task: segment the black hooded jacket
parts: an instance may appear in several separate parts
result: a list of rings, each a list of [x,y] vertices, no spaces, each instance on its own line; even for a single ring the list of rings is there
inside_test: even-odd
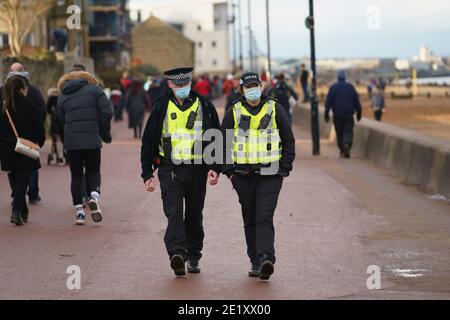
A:
[[[159,147],[161,139],[163,123],[167,113],[169,99],[177,104],[176,100],[172,91],[166,93],[158,99],[156,104],[153,109],[152,113],[147,122],[144,132],[142,140],[141,157],[142,173],[141,177],[143,178],[144,182],[153,177],[153,173],[158,167],[157,159],[159,158]],[[203,111],[203,130],[214,129],[220,130],[220,122],[214,104],[207,98],[193,91],[191,91],[190,97],[185,102],[181,109],[184,110],[190,107],[197,97],[199,98]],[[220,173],[220,165],[212,165],[208,168]]]
[[[296,143],[288,117],[283,107],[277,102],[275,104],[276,111],[275,120],[276,121],[280,136],[282,145],[282,155],[279,164],[279,174],[283,176],[288,176],[293,167],[293,162],[296,156],[295,145]],[[260,104],[256,107],[250,107],[245,98],[246,97],[241,97],[241,99],[234,102],[233,105],[240,101],[245,109],[252,115],[256,115],[260,112],[262,108],[271,98],[264,95],[262,95]],[[222,167],[222,172],[229,177],[234,174],[236,169],[247,171],[257,169],[254,165],[241,165],[226,163]],[[222,133],[226,138],[226,130],[234,130],[235,124],[233,108],[229,108],[225,114],[222,125]],[[231,159],[231,145],[224,144],[224,155],[226,155],[226,159]]]

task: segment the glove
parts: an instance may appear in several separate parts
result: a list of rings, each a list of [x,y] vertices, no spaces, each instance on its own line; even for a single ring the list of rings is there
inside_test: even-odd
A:
[[[330,120],[330,118],[329,113],[325,113],[325,121],[327,124]]]
[[[362,115],[360,112],[356,114],[358,115],[356,116],[357,118],[358,123],[360,120],[361,122],[362,116]]]
[[[278,175],[284,178],[288,177],[289,175],[289,171],[285,169],[280,168],[278,172]]]
[[[110,144],[112,142],[112,138],[110,133],[103,135],[102,138],[103,142],[107,144]]]

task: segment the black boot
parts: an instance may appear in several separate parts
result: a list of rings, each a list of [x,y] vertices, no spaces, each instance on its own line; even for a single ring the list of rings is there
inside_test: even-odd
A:
[[[250,271],[248,272],[248,276],[251,277],[259,277],[260,275],[260,271],[259,264],[253,263],[252,263]]]
[[[201,269],[199,265],[199,261],[194,260],[190,260],[189,259],[187,269],[188,267],[188,273],[190,273],[197,274],[201,272]]]
[[[22,226],[24,224],[19,211],[14,210],[12,213],[11,219],[11,223],[16,225],[18,226]]]
[[[37,205],[37,204],[41,203],[42,200],[40,196],[38,194],[38,196],[31,198],[29,198],[29,204],[33,205]]]
[[[343,158],[349,159],[350,157],[350,147],[348,145],[344,145],[343,156]]]
[[[21,218],[22,220],[25,224],[28,223],[29,210],[27,209],[28,210],[23,210],[21,213]]]
[[[261,280],[269,280],[274,271],[274,264],[273,262],[269,260],[265,260],[261,265],[259,272],[261,274],[259,275]]]
[[[171,259],[171,267],[177,277],[186,275],[185,264],[185,259],[180,255],[173,255]]]

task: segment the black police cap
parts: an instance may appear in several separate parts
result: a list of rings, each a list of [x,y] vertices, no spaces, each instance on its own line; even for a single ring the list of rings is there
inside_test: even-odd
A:
[[[260,78],[259,78],[258,74],[251,72],[243,74],[240,80],[240,85],[244,87],[249,85],[252,84],[261,84]]]
[[[172,69],[171,69],[164,72],[164,74],[168,80],[172,81],[174,84],[179,85],[183,85],[188,83],[192,80],[192,76],[193,68],[191,67],[180,67]]]

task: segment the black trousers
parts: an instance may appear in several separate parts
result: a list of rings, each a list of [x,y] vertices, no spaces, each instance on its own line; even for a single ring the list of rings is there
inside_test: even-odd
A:
[[[232,179],[232,184],[238,195],[242,210],[247,247],[247,253],[252,264],[258,264],[268,259],[274,263],[276,260],[275,255],[274,240],[275,234],[273,222],[274,213],[277,206],[279,194],[283,183],[283,179],[280,175],[270,176],[251,175],[247,176],[235,174]]]
[[[122,103],[117,103],[113,105],[114,111],[114,117],[115,121],[119,121],[123,119],[123,107]]]
[[[354,120],[353,116],[334,116],[334,124],[336,132],[338,146],[341,152],[342,152],[346,149],[343,147],[347,146],[350,151],[353,143],[353,138]]]
[[[18,211],[22,213],[28,213],[28,209],[26,201],[26,195],[31,174],[32,170],[17,170],[9,173],[8,177],[12,186],[13,200],[13,211]]]
[[[206,193],[207,174],[207,170],[206,166],[200,165],[185,165],[175,166],[171,164],[163,163],[159,169],[158,176],[160,181],[163,205],[164,212],[168,220],[168,224],[164,239],[167,251],[170,258],[175,254],[179,254],[188,259],[197,261],[201,259],[202,253],[204,236],[203,221],[203,211]]]
[[[383,114],[382,110],[376,110],[378,111],[374,111],[374,117],[376,121],[380,121],[382,120],[382,116]]]
[[[27,187],[28,192],[27,193],[30,200],[34,200],[38,198],[39,194],[39,170],[35,169],[37,170],[34,170],[30,171],[30,177],[28,182]],[[12,190],[11,197],[14,197],[14,178],[13,180],[9,174],[8,178],[11,189]]]
[[[68,155],[70,163],[71,177],[71,191],[74,205],[82,205],[84,192],[86,185],[88,197],[93,191],[100,193],[101,177],[100,173],[101,161],[101,149],[94,149],[90,150],[80,150],[68,151]],[[86,180],[84,183],[83,172]]]

